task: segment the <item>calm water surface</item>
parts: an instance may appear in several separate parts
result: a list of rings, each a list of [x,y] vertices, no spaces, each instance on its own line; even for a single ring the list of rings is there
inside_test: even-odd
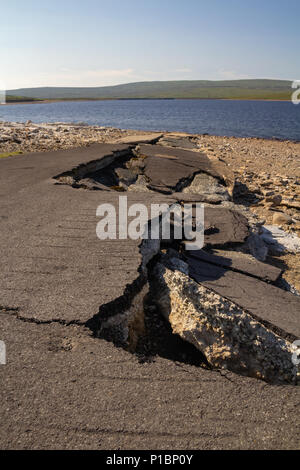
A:
[[[30,120],[36,123],[47,122],[86,123],[91,125],[108,126],[126,129],[181,131],[185,132],[226,136],[276,138],[300,141],[300,105],[296,106],[290,102],[278,102],[214,100],[123,100],[121,101],[96,101],[64,102],[27,104],[0,106],[0,120],[7,121],[25,122]]]

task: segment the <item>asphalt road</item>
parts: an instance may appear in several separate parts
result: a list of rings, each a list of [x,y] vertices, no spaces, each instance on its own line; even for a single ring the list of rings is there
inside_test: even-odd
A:
[[[139,243],[134,241],[101,241],[96,238],[96,207],[103,202],[117,202],[118,192],[76,190],[70,186],[55,184],[53,177],[78,165],[104,156],[109,152],[125,149],[123,145],[109,146],[98,145],[83,149],[20,156],[0,160],[0,231],[1,235],[0,308],[0,340],[5,341],[7,349],[7,365],[0,365],[1,386],[0,417],[0,448],[5,449],[273,449],[299,449],[299,387],[270,385],[260,381],[226,372],[213,371],[162,355],[150,363],[141,364],[136,356],[102,339],[95,338],[85,324],[104,305],[122,294],[126,285],[136,279],[140,262]],[[149,194],[127,193],[132,201],[149,203]],[[160,196],[151,195],[152,201],[159,200]]]

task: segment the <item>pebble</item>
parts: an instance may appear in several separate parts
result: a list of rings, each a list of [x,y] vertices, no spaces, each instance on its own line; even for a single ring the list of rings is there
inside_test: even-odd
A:
[[[288,215],[284,213],[280,212],[276,212],[273,216],[273,224],[275,225],[290,224],[293,222],[292,218]]]

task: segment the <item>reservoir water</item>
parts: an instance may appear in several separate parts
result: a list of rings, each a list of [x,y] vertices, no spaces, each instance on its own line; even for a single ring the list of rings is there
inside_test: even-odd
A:
[[[295,105],[290,102],[262,101],[209,100],[110,100],[108,101],[78,101],[26,104],[19,104],[0,106],[0,121],[26,122],[30,120],[36,123],[49,122],[84,123],[94,125],[114,127],[128,129],[177,131],[225,136],[274,138],[300,141],[300,105]]]

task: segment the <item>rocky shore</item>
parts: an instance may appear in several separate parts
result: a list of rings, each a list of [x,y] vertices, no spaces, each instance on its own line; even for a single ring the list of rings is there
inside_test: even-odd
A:
[[[144,134],[145,132],[130,131],[105,127],[93,126],[89,126],[82,124],[67,124],[63,123],[35,124],[28,120],[25,124],[20,123],[0,122],[0,153],[21,151],[24,152],[36,152],[65,149],[89,145],[93,143],[104,143],[114,139],[129,135]]]
[[[244,138],[222,137],[206,135],[191,135],[180,133],[164,133],[165,145],[168,145],[167,138],[177,138],[180,146],[180,139],[185,139],[184,148],[188,139],[190,147],[195,151],[204,152],[211,159],[217,158],[226,163],[236,178],[235,203],[241,205],[258,220],[258,225],[270,227],[278,227],[278,231],[271,228],[272,236],[278,239],[277,249],[269,250],[268,262],[285,270],[283,278],[298,291],[300,291],[300,255],[298,251],[296,237],[300,237],[300,143],[288,141],[269,140],[252,138]],[[67,149],[99,143],[129,142],[132,137],[136,139],[152,133],[143,131],[118,129],[108,127],[90,126],[83,124],[50,123],[44,124],[35,124],[30,121],[26,123],[20,123],[0,122],[0,158],[6,156],[32,152]],[[285,243],[290,244],[290,249],[277,250],[279,246],[284,246]],[[270,232],[268,228],[265,236],[266,240]]]

